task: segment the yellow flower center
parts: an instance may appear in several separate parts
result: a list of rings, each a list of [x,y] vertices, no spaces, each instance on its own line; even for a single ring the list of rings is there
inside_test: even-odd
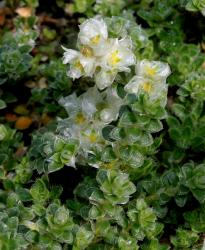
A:
[[[95,143],[97,140],[97,135],[93,132],[91,132],[87,137],[91,143]]]
[[[79,60],[78,60],[74,63],[74,67],[78,69],[82,72],[84,71],[83,65],[81,64]]]
[[[103,167],[106,169],[113,169],[115,167],[116,161],[111,161],[113,162],[105,163],[104,162]]]
[[[99,43],[100,39],[100,35],[97,35],[92,38],[90,40],[93,45],[97,45]]]
[[[78,124],[83,124],[86,120],[86,119],[83,115],[82,113],[78,113],[75,118],[75,122]]]
[[[146,74],[152,77],[156,74],[156,69],[152,68],[147,66],[146,68],[145,66],[145,70]]]
[[[85,57],[92,57],[93,55],[93,50],[91,48],[84,46],[86,47],[82,47],[81,52]]]
[[[150,93],[152,89],[152,87],[151,83],[147,82],[145,82],[142,86],[143,90],[148,93]]]
[[[113,66],[120,62],[121,60],[119,56],[119,51],[117,50],[113,52],[112,51],[109,61],[112,66]]]

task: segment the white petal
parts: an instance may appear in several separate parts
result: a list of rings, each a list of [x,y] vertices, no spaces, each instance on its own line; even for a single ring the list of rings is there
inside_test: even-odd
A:
[[[93,52],[94,50],[94,55],[98,57],[103,56],[104,56],[107,51],[108,51],[110,47],[109,40],[106,40],[101,42],[97,45],[99,46],[92,46]]]
[[[69,116],[73,114],[74,114],[79,111],[80,107],[80,104],[78,99],[75,92],[74,94],[73,92],[73,94],[66,97],[61,97],[58,102],[59,102],[60,105],[64,107],[69,115]]]
[[[108,109],[103,109],[100,114],[100,117],[103,122],[108,123],[109,123],[117,119],[118,115],[118,114],[119,113],[114,111],[116,110],[112,109],[106,108]]]
[[[106,24],[101,18],[97,17],[93,18],[91,18],[87,20],[82,24],[79,26],[80,28],[79,36],[78,36],[81,43],[87,45],[92,45],[91,43],[91,39],[96,37],[99,36],[99,43],[101,39],[102,40],[106,40],[108,37],[107,25]],[[93,45],[95,45],[94,43]]]
[[[142,60],[137,63],[136,69],[136,73],[141,76],[144,77],[159,81],[165,81],[168,76],[170,75],[171,71],[169,65],[166,63],[165,63],[158,61],[154,61]]]
[[[122,46],[123,46],[129,49],[132,49],[133,46],[132,41],[130,37],[124,37],[126,38],[121,38],[123,39],[119,40],[119,45]]]
[[[141,82],[145,80],[144,79],[140,77],[136,76],[134,76],[128,83],[124,88],[126,92],[136,94],[138,94]]]
[[[74,168],[76,168],[75,162],[76,164],[76,160],[75,156],[73,156],[71,157],[69,162],[64,165],[69,166],[70,166]]]
[[[90,58],[82,56],[79,60],[81,64],[82,65],[85,72],[85,76],[89,76],[92,77],[95,71],[95,58]]]
[[[82,109],[84,113],[86,113],[87,116],[91,116],[97,111],[96,104],[102,101],[101,95],[100,94],[96,87],[92,87],[94,88],[89,88],[87,92],[86,92],[81,96],[82,100]]]
[[[135,64],[136,60],[134,55],[135,54],[128,52],[124,54],[124,63],[126,66],[130,66]]]
[[[161,99],[159,100],[163,101],[164,98],[165,100],[167,99],[162,97],[164,96],[165,97],[167,96],[167,92],[168,86],[166,83],[158,83],[160,84],[155,84],[153,85],[154,87],[152,91],[150,92],[150,96],[149,94],[151,100]]]
[[[95,75],[95,80],[97,87],[101,90],[111,85],[113,82],[116,76],[116,72],[109,72],[102,70],[100,72]]]
[[[82,75],[82,71],[79,69],[75,67],[70,66],[72,67],[70,69],[67,73],[67,75],[72,78],[74,79],[72,80],[80,78]]]
[[[100,66],[105,69],[109,70],[113,70],[114,69],[119,72],[129,72],[130,70],[128,67],[135,64],[135,58],[134,54],[130,48],[131,46],[131,40],[126,38],[126,39],[119,40],[117,39],[109,39],[109,47],[106,52],[105,56],[101,58],[100,62]]]
[[[65,51],[63,55],[63,64],[66,64],[74,60],[79,56],[79,52],[75,50],[70,49],[66,49],[66,48],[62,46],[62,47]]]

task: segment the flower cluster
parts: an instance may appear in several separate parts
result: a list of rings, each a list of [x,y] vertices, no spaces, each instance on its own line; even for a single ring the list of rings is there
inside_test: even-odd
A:
[[[126,37],[121,39],[108,37],[108,31],[106,23],[99,17],[89,19],[80,25],[80,31],[78,37],[79,51],[63,48],[65,50],[64,54],[63,63],[66,64],[70,63],[70,67],[67,75],[74,79],[79,78],[82,76],[92,77],[94,76],[97,87],[102,90],[112,84],[118,72],[130,72],[129,66],[134,65],[135,63],[135,57],[132,51],[132,42],[130,38]]]
[[[115,88],[107,88],[104,92],[100,93],[96,87],[92,87],[84,93],[78,97],[77,97],[75,93],[71,95],[66,97],[62,97],[59,102],[66,110],[69,115],[69,118],[63,120],[59,120],[59,131],[63,133],[66,138],[77,139],[80,143],[80,147],[82,152],[85,157],[89,151],[90,152],[96,149],[100,150],[103,145],[105,145],[105,141],[102,136],[102,130],[104,126],[117,119],[121,105],[123,104],[123,100],[118,96]]]
[[[139,60],[135,63],[135,57],[132,51],[132,42],[130,38],[126,37],[120,40],[117,38],[108,38],[108,31],[105,23],[100,17],[96,17],[86,20],[80,27],[80,31],[78,37],[80,51],[65,49],[63,62],[71,64],[68,75],[74,78],[78,78],[82,76],[94,77],[96,86],[90,88],[84,93],[78,97],[75,93],[69,96],[61,98],[59,102],[66,110],[69,116],[67,119],[59,120],[58,130],[65,138],[78,140],[80,146],[76,159],[82,161],[88,161],[88,154],[96,155],[95,163],[90,164],[97,167],[114,168],[118,165],[131,166],[134,168],[140,167],[144,162],[146,152],[143,153],[139,146],[149,146],[153,144],[153,139],[150,133],[144,133],[144,127],[149,128],[149,131],[158,131],[162,129],[159,121],[151,120],[145,113],[158,114],[159,106],[164,107],[166,103],[167,93],[167,88],[166,79],[170,73],[170,69],[168,64],[157,61]],[[118,72],[129,72],[130,65],[135,65],[135,69],[136,75],[132,78],[127,74],[121,86],[123,98],[119,97],[119,83],[115,88],[112,84]],[[136,96],[143,95],[147,101],[148,110],[139,109],[139,107],[133,109],[133,105],[129,101],[129,94],[133,94]],[[137,118],[139,128],[142,125],[139,116],[143,116],[143,125],[141,129],[135,127]],[[159,117],[154,119],[163,119],[163,114]],[[135,113],[129,113],[129,107]],[[116,155],[121,160],[117,162]],[[100,163],[98,156],[102,158]],[[138,105],[136,101],[135,105]]]
[[[112,84],[118,72],[130,72],[129,66],[135,65],[136,74],[125,87],[126,92],[138,95],[142,93],[148,95],[149,99],[153,101],[157,99],[163,95],[166,96],[167,90],[166,79],[170,73],[170,69],[168,64],[157,61],[153,61],[143,60],[136,62],[135,56],[132,51],[132,41],[129,37],[125,37],[119,40],[118,38],[109,38],[107,26],[103,19],[97,17],[89,19],[80,25],[80,29],[78,37],[79,51],[64,48],[65,52],[64,51],[63,64],[71,64],[67,75],[74,79],[79,78],[82,76],[94,77],[96,85],[100,90],[104,89]]]
[[[136,68],[136,74],[129,82],[125,87],[125,89],[128,93],[137,94],[135,95],[144,94],[148,95],[149,99],[153,101],[157,99],[163,95],[164,93],[166,97],[167,90],[166,79],[170,74],[170,68],[168,64],[167,63],[163,63],[159,61],[154,61],[142,60],[137,63]]]

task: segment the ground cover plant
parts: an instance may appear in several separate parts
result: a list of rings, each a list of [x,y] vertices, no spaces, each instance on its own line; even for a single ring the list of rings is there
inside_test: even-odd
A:
[[[0,2],[0,250],[67,250],[71,249],[76,250],[167,250],[171,249],[188,250],[200,250],[205,248],[204,240],[205,228],[205,106],[205,0],[199,0],[72,0],[41,1],[35,0],[5,0]]]

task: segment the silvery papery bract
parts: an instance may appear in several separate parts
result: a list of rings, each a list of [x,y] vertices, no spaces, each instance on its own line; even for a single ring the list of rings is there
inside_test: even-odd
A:
[[[122,39],[114,38],[109,38],[108,33],[107,26],[103,19],[99,17],[89,19],[79,26],[80,30],[78,37],[78,42],[80,51],[70,49],[62,48],[65,50],[63,58],[63,64],[70,64],[70,67],[68,71],[68,76],[74,79],[80,78],[81,76],[90,77],[95,77],[96,84],[99,89],[103,89],[111,85],[115,79],[118,72],[128,72],[130,71],[129,67],[135,64],[135,57],[132,51],[132,42],[130,38],[126,37]]]

